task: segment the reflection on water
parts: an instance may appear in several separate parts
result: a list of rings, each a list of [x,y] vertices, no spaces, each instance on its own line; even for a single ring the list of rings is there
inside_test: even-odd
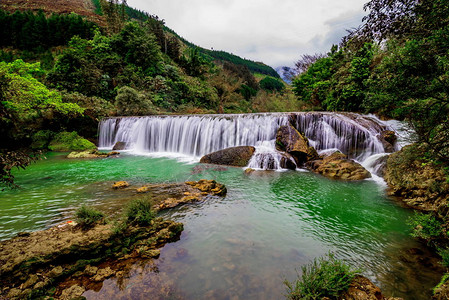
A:
[[[151,263],[133,265],[126,277],[112,278],[84,294],[88,299],[220,299],[281,299],[285,292],[283,280],[293,280],[301,266],[330,251],[354,265],[363,269],[363,273],[383,288],[385,293],[412,299],[429,299],[429,289],[438,282],[441,272],[432,259],[424,260],[419,245],[410,238],[404,222],[410,212],[399,207],[384,197],[382,188],[372,181],[366,181],[349,183],[332,181],[307,172],[257,172],[246,176],[240,168],[219,168],[179,163],[172,159],[126,156],[117,159],[82,160],[68,162],[53,157],[46,161],[40,162],[18,176],[18,183],[24,186],[22,190],[0,194],[0,238],[8,238],[19,231],[45,228],[71,216],[76,207],[87,202],[101,209],[116,213],[129,198],[129,194],[112,192],[110,185],[113,180],[127,180],[136,186],[146,182],[171,182],[202,179],[214,179],[227,185],[228,195],[222,199],[212,199],[204,203],[190,205],[164,212],[162,216],[185,223],[185,228],[180,240],[163,248],[159,259]]]

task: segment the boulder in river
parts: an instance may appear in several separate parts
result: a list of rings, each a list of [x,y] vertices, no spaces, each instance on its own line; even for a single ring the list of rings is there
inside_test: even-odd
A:
[[[336,179],[351,181],[356,180],[361,180],[372,177],[371,176],[370,172],[366,170],[363,166],[356,162],[346,158],[348,157],[340,152],[335,152],[330,155],[319,160],[314,160],[307,163],[307,167],[313,171],[329,178]]]
[[[378,136],[378,138],[381,142],[385,150],[385,152],[390,153],[394,152],[395,150],[394,145],[397,139],[397,137],[394,131],[388,130],[383,130]]]
[[[294,127],[290,125],[286,125],[279,128],[276,135],[276,148],[277,150],[286,152],[293,156],[295,160],[297,165],[301,165],[308,161],[318,158],[318,155],[316,151],[313,147],[309,145],[309,142],[307,138],[298,132]]]
[[[235,166],[240,167],[244,167],[248,165],[248,163],[255,151],[255,148],[251,146],[240,146],[236,147],[232,147],[221,150],[205,155],[201,158],[200,163],[205,163],[223,165]]]
[[[127,144],[124,142],[118,141],[120,142],[116,142],[112,149],[113,150],[122,150],[126,149]]]

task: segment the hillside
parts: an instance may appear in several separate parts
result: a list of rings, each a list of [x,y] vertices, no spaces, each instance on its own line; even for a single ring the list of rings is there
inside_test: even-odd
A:
[[[85,17],[90,21],[94,22],[103,27],[106,26],[106,21],[104,16],[97,14],[97,12],[101,12],[100,4],[98,0],[56,0],[52,1],[42,0],[2,0],[0,4],[0,9],[13,13],[17,10],[22,11],[30,11],[37,12],[40,10],[47,14],[55,13],[60,14],[69,14],[73,12],[77,14]],[[183,43],[189,47],[198,48],[200,53],[204,55],[204,58],[210,61],[218,60],[219,61],[227,61],[239,65],[245,65],[252,73],[260,73],[279,78],[279,76],[275,70],[261,62],[255,62],[224,51],[218,51],[210,50],[197,46],[181,37],[168,27],[164,26],[165,31],[176,35]],[[143,21],[151,17],[147,12],[140,11],[131,7],[127,7],[126,12],[128,16],[132,19]]]
[[[95,6],[91,0],[54,0],[50,1],[46,0],[2,0],[0,3],[0,9],[13,13],[18,10],[21,11],[31,11],[35,12],[42,10],[46,14],[56,13],[59,14],[69,14],[73,12],[85,17],[89,20],[103,26],[105,25],[104,17],[95,13]]]

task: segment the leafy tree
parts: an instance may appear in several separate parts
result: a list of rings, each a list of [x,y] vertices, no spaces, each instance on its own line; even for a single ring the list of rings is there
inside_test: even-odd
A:
[[[266,77],[259,82],[261,88],[268,91],[276,91],[280,92],[284,90],[285,89],[285,85],[280,81],[276,79],[270,77]]]
[[[151,109],[152,104],[150,100],[145,94],[141,93],[130,87],[124,86],[118,90],[117,95],[115,99],[115,106],[117,107],[117,111],[118,115],[126,116],[133,115],[144,115],[148,114]]]

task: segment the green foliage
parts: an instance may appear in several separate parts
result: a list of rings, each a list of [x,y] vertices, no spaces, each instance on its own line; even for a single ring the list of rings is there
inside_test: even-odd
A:
[[[438,284],[433,290],[434,295],[438,290],[441,287],[445,284],[446,284],[449,279],[449,273],[445,273]]]
[[[150,225],[155,215],[156,214],[152,211],[151,204],[147,199],[140,198],[130,202],[127,208],[125,213],[126,223],[129,224],[142,226],[146,226]]]
[[[8,151],[0,148],[0,191],[2,191],[6,188],[18,188],[19,186],[14,183],[14,176],[12,173],[12,168],[24,169],[32,163],[40,158],[40,152],[30,154],[22,151]]]
[[[442,262],[441,262],[444,267],[449,268],[449,249],[445,248],[446,249],[440,249],[438,250],[438,254],[441,256],[442,260]]]
[[[261,88],[268,91],[276,91],[280,92],[284,90],[285,88],[285,86],[280,80],[272,78],[273,77],[266,77],[259,82]]]
[[[6,47],[11,46],[17,49],[39,51],[55,46],[64,45],[75,35],[85,38],[91,38],[96,25],[93,23],[84,19],[80,16],[75,14],[56,14],[46,17],[42,11],[35,13],[28,11],[23,12],[17,11],[11,15],[5,11],[0,10],[0,27],[3,29],[0,32],[0,47]]]
[[[351,282],[357,274],[357,271],[353,270],[341,260],[336,259],[333,254],[328,254],[327,257],[323,257],[316,259],[310,264],[302,267],[302,275],[293,283],[286,281],[284,282],[288,290],[287,298],[294,300],[312,300],[321,299],[324,297],[329,297],[336,300],[340,294],[348,289]]]
[[[96,149],[96,146],[91,142],[81,137],[75,132],[61,132],[55,135],[53,139],[49,144],[48,148],[53,151],[78,151],[91,150]]]
[[[34,149],[41,150],[48,149],[48,147],[54,135],[53,131],[47,130],[40,130],[33,135],[32,138],[31,148]]]
[[[96,224],[103,220],[104,220],[104,214],[92,208],[90,208],[84,205],[83,205],[75,211],[75,219],[76,221],[82,228],[87,229],[92,227]]]
[[[130,87],[125,86],[117,90],[117,95],[115,99],[115,105],[117,109],[118,115],[124,116],[135,115],[146,115],[152,112],[152,103],[150,99],[145,94],[141,93]]]
[[[414,215],[407,220],[407,224],[413,228],[412,236],[414,237],[421,238],[430,242],[437,238],[441,236],[443,232],[442,229],[442,223],[436,218],[431,214],[427,214],[421,213],[415,211]]]

